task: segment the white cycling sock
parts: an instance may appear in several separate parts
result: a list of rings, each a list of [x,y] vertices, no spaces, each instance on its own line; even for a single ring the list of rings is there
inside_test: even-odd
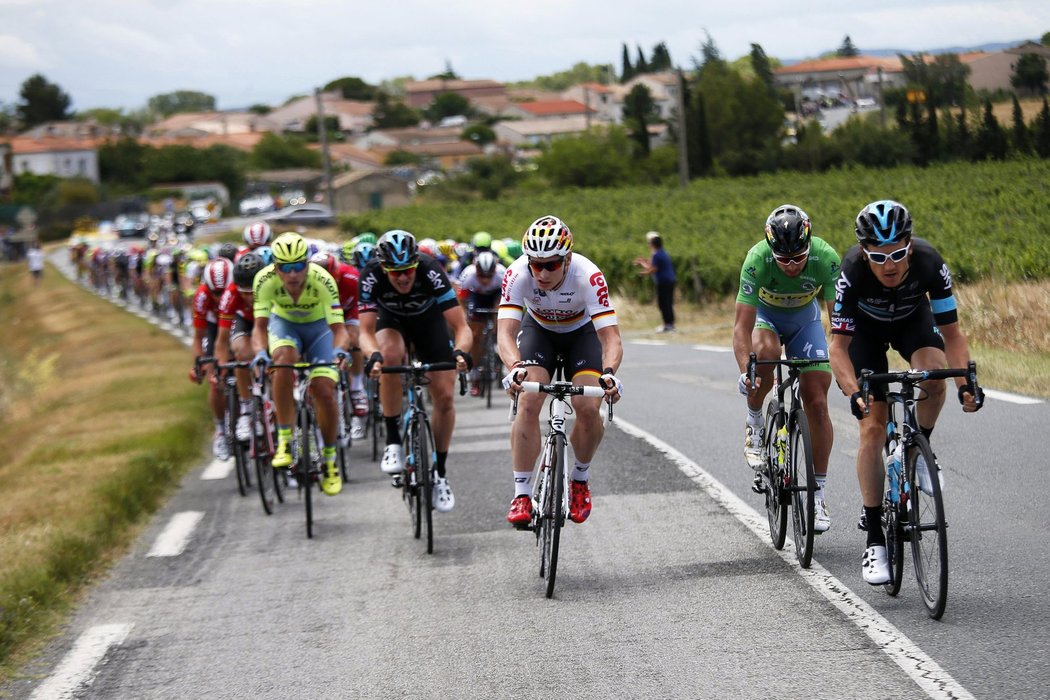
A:
[[[358,373],[351,376],[351,391],[364,391],[363,371]]]
[[[521,472],[513,471],[515,486],[515,497],[522,495],[531,496],[532,492],[531,480],[533,472],[531,471]]]
[[[240,400],[240,409],[241,415],[246,415],[250,413],[252,409],[251,406],[251,402],[249,401]]]
[[[575,481],[587,482],[589,478],[589,463],[585,464],[577,460],[576,459],[572,473],[572,479]]]
[[[815,484],[816,486],[815,497],[824,500],[826,496],[824,495],[827,477],[826,476],[815,476]]]
[[[748,418],[747,422],[754,426],[762,426],[762,414],[761,409],[754,410],[748,407]]]

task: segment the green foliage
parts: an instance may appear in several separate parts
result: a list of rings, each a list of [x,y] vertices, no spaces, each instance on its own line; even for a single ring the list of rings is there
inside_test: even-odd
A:
[[[569,69],[544,76],[540,76],[530,81],[523,81],[512,84],[516,87],[529,87],[556,92],[560,92],[574,85],[585,83],[595,83],[608,84],[615,73],[611,64],[600,64],[594,65],[583,62],[578,62]]]
[[[1012,117],[1013,125],[1011,133],[1011,140],[1013,148],[1017,153],[1026,154],[1031,151],[1031,146],[1029,133],[1023,117],[1023,113],[1018,99],[1014,94],[1012,106]]]
[[[248,107],[248,111],[261,116],[264,116],[270,113],[272,109],[269,105],[261,103],[257,103],[252,105]]]
[[[621,64],[622,64],[620,80],[621,84],[625,83],[635,77],[636,72],[631,61],[628,49],[625,42],[622,47],[622,51]]]
[[[483,124],[475,124],[464,129],[460,136],[461,140],[467,140],[482,146],[492,143],[496,141],[496,134],[490,127]]]
[[[633,143],[622,128],[613,126],[606,129],[594,128],[577,138],[564,138],[555,140],[547,151],[536,159],[540,173],[556,187],[606,187],[628,181],[632,175]]]
[[[799,127],[796,134],[796,143],[783,151],[782,162],[784,168],[808,172],[821,172],[842,164],[842,149],[838,143],[823,133],[819,123],[812,122]]]
[[[759,44],[751,43],[751,50],[749,58],[751,67],[755,77],[769,90],[771,94],[776,94],[774,79],[773,67],[769,58]]]
[[[987,159],[1002,160],[1006,158],[1008,147],[1008,138],[1006,132],[999,124],[992,110],[991,101],[986,99],[982,119],[975,136],[974,151],[974,157],[979,160]]]
[[[454,71],[449,60],[446,60],[445,66],[445,70],[440,73],[428,76],[427,80],[459,80],[460,76]]]
[[[838,148],[843,162],[867,167],[886,168],[902,165],[912,162],[914,154],[914,146],[907,134],[897,129],[882,129],[872,120],[854,116],[834,131],[830,137],[832,141]]]
[[[1045,94],[1050,76],[1048,72],[1046,60],[1043,56],[1032,53],[1025,53],[1019,57],[1014,67],[1014,71],[1011,77],[1011,85],[1018,90],[1023,90],[1033,94]]]
[[[56,192],[58,206],[94,204],[100,200],[99,193],[93,182],[85,178],[65,178],[58,184]]]
[[[373,100],[377,97],[378,92],[378,88],[369,84],[360,78],[351,76],[339,78],[328,83],[323,87],[323,91],[328,92],[339,89],[344,99],[368,101]]]
[[[532,196],[502,196],[498,201],[437,204],[368,213],[368,221],[350,220],[352,230],[406,228],[418,236],[467,240],[473,231],[488,230],[495,236],[516,236],[539,214],[550,212],[564,219],[576,234],[576,249],[602,266],[613,286],[628,294],[648,294],[647,280],[635,275],[630,262],[639,254],[639,233],[658,229],[677,264],[683,291],[691,297],[699,286],[718,294],[735,292],[744,255],[761,236],[765,215],[783,201],[794,201],[813,217],[814,231],[842,253],[854,243],[853,221],[858,211],[873,199],[894,198],[907,204],[914,218],[916,234],[929,239],[942,253],[958,278],[968,281],[986,276],[1005,281],[1050,278],[1050,259],[1045,254],[1045,234],[1037,225],[1050,206],[1050,162],[1030,159],[1002,162],[936,164],[924,169],[911,166],[882,169],[853,168],[800,177],[792,172],[737,179],[704,179],[684,188],[649,186],[556,192],[545,189]]]
[[[216,107],[216,99],[212,96],[201,92],[185,90],[180,90],[169,93],[159,94],[148,99],[147,106],[151,112],[163,118],[179,113],[205,112],[214,111]]]
[[[380,129],[414,126],[420,122],[420,114],[400,100],[392,98],[386,91],[379,93],[376,99],[376,105],[373,110],[373,128]]]
[[[1036,118],[1033,124],[1034,146],[1037,154],[1043,158],[1050,158],[1050,104],[1044,95],[1040,113]]]
[[[326,135],[329,141],[339,141],[343,140],[344,136],[340,128],[340,124],[338,116],[334,115],[326,115],[324,119]],[[318,132],[318,122],[316,114],[312,114],[307,120],[304,126],[304,138],[311,142],[315,142],[319,139]]]
[[[220,145],[213,145],[206,149],[197,149],[183,144],[158,148],[150,148],[144,153],[143,164],[143,176],[146,183],[207,181],[212,180],[221,181],[228,189],[233,197],[239,194],[244,186],[244,171],[248,156],[244,153],[231,147]]]
[[[14,175],[11,194],[11,203],[29,205],[39,208],[56,189],[62,178],[52,175],[38,175],[28,172]]]
[[[734,71],[730,70],[725,62],[712,57],[703,65],[697,88],[704,103],[707,127],[714,160],[730,174],[752,174],[769,168],[773,162],[783,123],[783,112],[778,100],[761,81],[745,79]]]
[[[672,70],[673,64],[666,42],[660,42],[654,46],[651,57],[647,64],[651,72],[662,72]]]
[[[49,121],[69,119],[71,99],[57,84],[50,83],[42,74],[35,74],[22,83],[20,92],[21,102],[17,105],[15,113],[22,129],[28,129]]]
[[[951,53],[937,55],[930,61],[922,52],[911,56],[899,55],[904,73],[910,88],[918,88],[924,90],[926,102],[938,107],[963,104],[967,88],[967,78],[971,70],[969,66],[961,62],[957,54]]]
[[[384,164],[388,166],[407,165],[416,165],[423,162],[422,156],[405,151],[399,150],[394,150],[387,154],[384,160]]]
[[[423,110],[423,115],[434,124],[446,117],[472,114],[472,110],[468,99],[462,95],[452,92],[446,92],[435,95],[431,103]]]
[[[303,167],[310,168],[320,168],[322,164],[322,156],[318,151],[308,147],[306,139],[295,135],[279,135],[272,133],[266,133],[253,149],[249,157],[249,163],[254,168],[262,170]]]
[[[860,51],[854,45],[849,35],[846,35],[841,46],[840,46],[836,52],[837,57],[854,57],[860,55]]]
[[[659,117],[659,111],[652,97],[650,90],[644,84],[640,83],[635,85],[625,97],[622,110],[623,122],[627,129],[631,139],[637,144],[636,155],[643,157],[649,155],[650,147],[648,125],[657,122]]]
[[[125,137],[117,141],[108,141],[98,147],[98,155],[101,181],[109,185],[115,185],[119,188],[136,190],[143,187],[147,184],[143,176],[143,167],[146,151],[152,147],[139,143],[135,138]]]
[[[468,161],[466,172],[461,175],[430,186],[428,190],[439,198],[467,201],[476,193],[486,200],[497,200],[506,191],[513,188],[524,176],[514,168],[510,157],[503,155],[473,158]]]

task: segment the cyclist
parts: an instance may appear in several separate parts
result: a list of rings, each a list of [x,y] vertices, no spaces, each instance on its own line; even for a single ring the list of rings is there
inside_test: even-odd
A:
[[[614,375],[622,359],[622,341],[604,275],[588,258],[572,252],[573,236],[568,227],[558,218],[547,214],[531,224],[522,238],[523,255],[512,264],[504,277],[497,329],[499,351],[504,364],[512,369],[502,382],[511,394],[520,392],[520,383],[526,380],[547,383],[554,376],[556,355],[564,355],[564,370],[574,384],[605,387],[607,400],[618,401],[624,387]],[[531,519],[532,472],[542,446],[538,422],[545,394],[522,394],[510,436],[515,493],[506,519],[515,526],[526,527]],[[570,487],[570,519],[579,524],[587,520],[591,511],[588,468],[605,432],[599,410],[601,399],[578,396],[571,399],[576,418],[570,439],[575,458]]]
[[[195,358],[215,356],[218,325],[218,303],[224,291],[232,279],[233,265],[227,259],[218,259],[207,264],[204,269],[201,282],[194,296],[193,305],[193,322],[194,332],[192,347]],[[229,459],[229,451],[225,436],[224,427],[225,406],[221,390],[213,364],[203,370],[209,383],[209,391],[208,402],[213,414],[215,429],[213,440],[213,453],[216,458],[222,461]],[[191,381],[200,381],[199,367],[196,363],[190,374]]]
[[[291,364],[303,360],[313,363],[322,363],[345,359],[348,344],[336,281],[320,266],[308,264],[308,246],[300,234],[288,232],[277,237],[272,246],[274,264],[263,269],[255,277],[253,289],[255,324],[252,333],[253,363],[263,365],[269,364],[268,350],[277,364]],[[320,488],[328,495],[335,495],[342,490],[342,481],[335,460],[338,419],[335,390],[339,375],[333,367],[319,367],[310,371],[310,388],[324,445],[322,451],[325,469]],[[290,368],[274,370],[272,389],[278,424],[278,441],[272,463],[275,468],[289,467],[293,461],[289,446],[296,409],[292,392],[295,376]]]
[[[364,419],[368,411],[368,401],[363,382],[363,363],[359,346],[359,273],[353,266],[339,261],[334,253],[320,252],[311,257],[311,262],[321,265],[336,280],[347,333],[347,346],[342,349],[351,352],[352,360],[350,371],[352,418],[349,428],[351,439],[362,439],[364,435]]]
[[[233,268],[232,281],[223,293],[218,306],[218,329],[216,339],[216,356],[220,363],[228,363],[231,352],[238,362],[249,362],[252,358],[251,335],[254,323],[252,290],[255,275],[264,267],[262,258],[253,252],[242,255]],[[251,438],[251,377],[247,369],[237,369],[236,374],[240,407],[235,433],[237,440],[246,441]]]
[[[860,441],[855,463],[865,512],[861,526],[867,529],[867,544],[862,560],[863,580],[877,586],[890,580],[884,534],[881,527],[884,477],[882,450],[886,437],[887,409],[885,387],[872,385],[870,395],[861,397],[857,376],[861,368],[880,373],[888,371],[887,351],[891,346],[916,370],[966,366],[969,360],[968,342],[959,325],[950,272],[939,252],[926,240],[912,236],[912,219],[907,209],[897,201],[881,200],[870,203],[857,214],[855,231],[858,242],[846,252],[836,287],[836,299],[832,317],[831,364],[842,393],[850,396],[850,410],[860,422]],[[929,439],[945,399],[945,381],[931,380],[919,384],[927,398],[918,404],[917,417],[921,431]],[[964,412],[976,412],[983,404],[983,391],[976,386],[974,396],[967,389],[965,378],[956,378],[958,397]],[[937,468],[920,461],[917,468],[921,486],[931,478],[928,470]]]
[[[483,251],[476,256],[474,263],[464,269],[460,277],[457,295],[466,309],[467,319],[473,335],[471,354],[474,366],[470,375],[470,394],[477,397],[480,393],[478,367],[483,352],[482,341],[487,312],[483,313],[478,310],[494,310],[498,308],[501,285],[506,269],[491,251]]]
[[[833,430],[827,407],[827,396],[831,381],[827,339],[821,323],[820,300],[825,301],[830,319],[841,260],[836,251],[822,239],[812,235],[810,218],[795,205],[783,204],[772,211],[765,222],[765,238],[750,249],[741,268],[733,337],[734,353],[741,373],[737,388],[746,398],[748,414],[745,426],[745,457],[752,469],[761,470],[764,464],[762,448],[764,438],[763,403],[772,386],[773,366],[759,366],[755,386],[751,387],[746,371],[749,355],[753,350],[760,361],[780,359],[782,342],[789,359],[821,359],[825,363],[803,368],[800,379],[800,392],[812,435],[814,469],[816,482],[814,532],[821,533],[830,529],[830,515],[824,498],[827,472],[833,441]]]
[[[400,377],[380,374],[381,365],[401,365],[409,343],[413,346],[416,359],[426,363],[456,361],[458,371],[468,371],[471,366],[470,357],[463,349],[472,345],[471,332],[447,275],[432,257],[420,253],[413,234],[402,230],[390,230],[376,244],[376,258],[366,266],[361,278],[361,347],[368,360],[365,370],[380,381],[380,399],[386,425],[386,445],[381,463],[382,472],[393,475],[401,474],[404,458],[401,441],[402,387]],[[455,371],[430,372],[428,389],[433,402],[433,432],[436,457],[434,466],[438,476],[434,484],[433,501],[438,512],[449,512],[456,501],[448,481],[446,460],[455,423],[454,389]]]
[[[238,251],[236,258],[237,260],[246,253],[254,251],[260,247],[265,246],[269,244],[272,236],[272,230],[268,223],[264,221],[256,221],[244,227],[243,236],[245,243]]]

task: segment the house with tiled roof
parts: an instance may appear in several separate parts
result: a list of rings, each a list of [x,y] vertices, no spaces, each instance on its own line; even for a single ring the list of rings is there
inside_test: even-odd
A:
[[[513,104],[505,110],[504,115],[512,118],[529,119],[562,119],[589,114],[594,115],[594,110],[587,108],[583,103],[573,100],[553,100],[551,101],[537,101],[517,103]]]
[[[52,175],[65,178],[84,177],[96,183],[100,182],[97,148],[105,141],[100,138],[70,138],[46,136],[37,137],[17,136],[9,140],[11,172],[14,175],[29,173],[40,175]]]
[[[214,145],[224,145],[244,151],[251,151],[265,136],[267,132],[257,132],[222,134],[184,132],[180,135],[143,136],[139,139],[140,143],[157,147],[181,145],[204,149]]]
[[[799,90],[802,97],[813,98],[824,96],[842,96],[856,98],[878,96],[880,78],[884,89],[903,86],[905,82],[899,57],[854,56],[803,61],[789,66],[782,66],[774,71],[774,82],[777,87]]]
[[[216,111],[212,112],[186,113],[175,114],[146,128],[147,136],[173,138],[212,135],[224,135],[281,131],[278,124],[266,116],[246,111]]]
[[[502,121],[498,122],[492,127],[497,137],[498,142],[517,147],[533,147],[542,144],[548,144],[554,139],[565,136],[572,136],[582,134],[591,126],[587,117],[583,115],[574,115],[559,119],[537,119]]]
[[[438,143],[453,143],[459,141],[464,127],[453,126],[445,127],[430,127],[419,126],[385,129],[376,129],[354,140],[353,145],[366,151],[376,147],[398,147],[406,145],[433,144]]]
[[[373,123],[374,102],[343,99],[341,91],[321,92],[322,109],[326,117],[334,116],[338,118],[340,131],[350,134],[364,133]],[[280,130],[303,132],[309,119],[317,113],[317,102],[313,95],[298,98],[272,110],[266,117],[276,123]]]
[[[506,89],[503,84],[493,80],[461,80],[430,79],[421,81],[406,81],[404,85],[405,101],[408,106],[418,109],[428,106],[438,94],[447,93],[453,93],[458,94],[470,101],[480,97],[506,96]]]
[[[333,199],[333,208],[338,212],[358,213],[406,205],[410,202],[411,194],[408,181],[390,174],[388,170],[369,170],[365,171],[353,171],[336,176],[332,181]]]
[[[0,196],[6,195],[10,190],[12,186],[11,152],[9,144],[0,142]]]
[[[461,170],[469,159],[485,155],[483,149],[472,141],[459,140],[454,142],[430,143],[413,143],[405,144],[395,147],[378,147],[373,150],[384,158],[390,153],[396,151],[402,151],[421,157],[424,167],[439,168],[445,170]]]
[[[354,171],[360,171],[380,169],[383,165],[383,157],[375,152],[362,149],[347,143],[337,143],[328,145],[330,161],[335,168],[348,168]]]
[[[620,92],[611,86],[593,82],[573,85],[561,93],[561,99],[578,101],[591,109],[596,121],[615,123],[622,121],[622,98]]]

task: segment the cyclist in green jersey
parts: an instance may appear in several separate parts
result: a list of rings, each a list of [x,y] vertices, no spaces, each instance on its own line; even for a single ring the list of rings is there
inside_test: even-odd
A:
[[[252,345],[256,355],[253,364],[266,366],[270,361],[268,351],[278,365],[303,361],[320,363],[346,360],[349,343],[336,282],[321,266],[309,264],[307,244],[298,233],[284,233],[273,242],[274,263],[256,273],[253,286],[255,323],[252,333]],[[335,391],[339,376],[335,368],[323,367],[310,370],[310,388],[324,444],[322,452],[327,472],[320,485],[326,494],[335,495],[341,491],[342,483],[335,459],[339,422]],[[296,409],[293,396],[294,372],[287,368],[274,370],[272,390],[278,422],[278,442],[272,462],[275,468],[289,467],[293,461],[289,446]]]
[[[733,336],[733,348],[741,373],[737,388],[747,399],[748,416],[745,427],[745,456],[752,469],[760,470],[764,462],[762,451],[764,432],[762,409],[765,397],[772,387],[772,366],[759,366],[755,386],[751,386],[746,373],[750,353],[754,352],[759,360],[780,359],[782,342],[788,358],[829,359],[828,346],[821,319],[819,299],[823,299],[831,316],[841,259],[834,249],[819,237],[812,236],[810,218],[796,206],[787,204],[777,207],[767,218],[764,239],[751,248],[742,267]],[[830,517],[825,501],[827,469],[833,442],[833,430],[827,408],[827,395],[832,379],[830,364],[824,363],[803,369],[800,379],[800,392],[812,435],[814,469],[816,481],[814,532],[824,532],[830,528]]]

